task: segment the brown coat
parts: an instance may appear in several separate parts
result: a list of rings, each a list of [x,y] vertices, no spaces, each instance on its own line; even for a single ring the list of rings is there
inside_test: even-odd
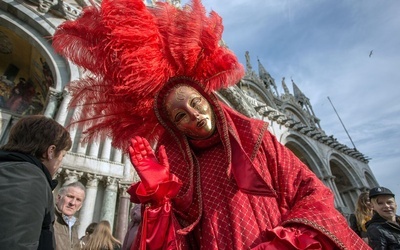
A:
[[[72,226],[72,236],[70,241],[69,236],[69,230],[68,226],[63,219],[61,214],[56,208],[55,211],[55,217],[54,229],[56,245],[56,250],[80,250],[80,243],[77,230],[78,230],[78,221],[74,222],[76,223]]]

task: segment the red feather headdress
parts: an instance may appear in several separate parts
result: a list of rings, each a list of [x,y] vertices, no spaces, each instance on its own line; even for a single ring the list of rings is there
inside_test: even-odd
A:
[[[135,135],[145,136],[150,141],[164,132],[153,111],[154,97],[170,79],[178,77],[190,78],[197,82],[209,93],[236,84],[244,74],[243,68],[231,51],[220,43],[223,29],[221,17],[213,11],[207,16],[204,7],[199,0],[195,0],[179,9],[168,3],[157,3],[155,7],[146,7],[142,0],[103,0],[99,9],[93,6],[85,8],[81,16],[76,21],[67,21],[59,26],[53,38],[53,46],[56,51],[87,71],[86,77],[68,84],[72,97],[70,108],[80,108],[79,116],[73,118],[72,124],[80,124],[84,127],[86,140],[108,136],[113,139],[113,146],[122,149],[126,152],[130,138]]]

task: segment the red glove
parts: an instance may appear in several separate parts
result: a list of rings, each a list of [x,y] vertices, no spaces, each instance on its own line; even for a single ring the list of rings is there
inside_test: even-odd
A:
[[[131,161],[139,176],[147,192],[151,192],[155,190],[158,186],[160,184],[169,180],[170,180],[170,169],[167,157],[164,146],[160,146],[159,151],[159,162],[154,154],[153,150],[146,139],[138,136],[135,136],[131,141],[131,145],[129,148],[129,152]]]

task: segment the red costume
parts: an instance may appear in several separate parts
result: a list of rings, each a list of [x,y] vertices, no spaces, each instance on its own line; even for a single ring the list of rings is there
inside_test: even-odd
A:
[[[142,243],[142,249],[363,249],[369,249],[361,239],[352,232],[343,216],[334,208],[332,192],[289,150],[278,142],[274,136],[267,130],[268,124],[262,121],[247,118],[221,103],[213,95],[207,95],[197,84],[184,80],[176,80],[197,88],[203,96],[207,97],[216,114],[218,132],[207,140],[191,140],[170,129],[171,134],[165,134],[159,140],[159,145],[164,145],[172,174],[171,179],[162,183],[155,192],[148,193],[140,183],[132,186],[128,192],[132,195],[133,201],[147,204],[144,216],[149,219],[144,224],[146,236],[138,237],[135,249]],[[164,126],[173,127],[166,118],[161,102],[156,99],[156,113]],[[164,89],[159,96],[163,96]]]
[[[293,153],[282,145],[267,130],[267,123],[245,117],[218,101],[212,92],[239,82],[244,73],[234,54],[220,43],[223,28],[220,17],[214,12],[207,17],[203,6],[196,0],[180,9],[166,3],[158,3],[154,9],[145,7],[142,0],[103,0],[101,9],[87,8],[78,20],[65,22],[55,33],[53,45],[57,51],[79,65],[92,72],[96,77],[86,77],[70,85],[73,99],[70,106],[82,108],[82,115],[75,122],[84,124],[89,140],[97,136],[112,136],[113,145],[131,154],[131,159],[142,181],[133,185],[129,190],[133,201],[144,204],[141,226],[134,249],[370,249],[348,226],[344,218],[334,207],[332,193]],[[193,87],[208,101],[214,112],[217,130],[211,137],[203,140],[191,140],[179,131],[167,117],[164,98],[177,83]],[[159,164],[147,140],[156,148]],[[128,142],[134,137],[131,147]]]

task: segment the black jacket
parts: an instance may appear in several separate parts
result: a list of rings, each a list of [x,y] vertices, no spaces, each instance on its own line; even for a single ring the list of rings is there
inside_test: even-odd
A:
[[[371,220],[366,223],[367,232],[369,245],[370,245],[372,249],[377,250],[400,250],[400,218],[398,215],[396,218],[397,224],[389,222],[385,219],[381,217],[378,213],[375,213]]]
[[[1,203],[0,210],[0,249],[34,250],[39,249],[51,250],[55,249],[54,233],[53,229],[54,215],[54,204],[52,191],[56,184],[52,181],[50,173],[44,165],[36,158],[30,155],[13,152],[0,151],[0,199]]]

